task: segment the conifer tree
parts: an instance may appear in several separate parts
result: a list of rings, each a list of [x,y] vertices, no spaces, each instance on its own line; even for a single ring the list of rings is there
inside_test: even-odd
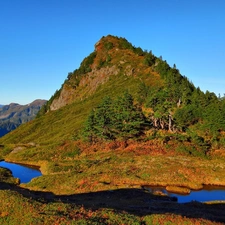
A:
[[[141,108],[134,104],[133,97],[126,91],[123,96],[114,101],[109,97],[104,98],[102,102],[98,106],[98,107],[92,110],[86,122],[84,131],[85,137],[88,137],[88,140],[92,141],[96,139],[96,138],[101,139],[112,139],[121,138],[125,140],[130,138],[139,136],[143,130],[143,125],[145,121],[145,118],[142,112]]]
[[[130,94],[126,91],[122,97],[117,99],[117,101],[115,101],[114,111],[114,115],[113,122],[117,137],[122,137],[120,138],[126,139],[140,135],[142,131],[142,126],[145,122],[145,118],[142,112],[141,108],[134,104],[134,100],[131,94]]]

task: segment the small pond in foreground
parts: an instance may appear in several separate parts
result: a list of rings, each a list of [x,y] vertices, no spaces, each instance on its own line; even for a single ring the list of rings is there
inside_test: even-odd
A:
[[[168,192],[164,187],[153,187],[149,186],[149,187],[146,186],[145,188],[151,192],[156,192],[158,191],[171,197],[176,197],[178,203],[185,203],[193,201],[205,202],[210,201],[225,201],[225,187],[215,186],[206,186],[201,190],[196,191],[192,190],[190,194],[186,195],[177,194]]]
[[[41,176],[42,174],[38,169],[34,167],[26,166],[18,164],[6,162],[5,161],[1,161],[0,163],[0,167],[3,167],[11,170],[14,177],[19,178],[21,183],[27,183],[31,181],[31,179],[35,178],[36,177]]]
[[[167,195],[171,197],[176,197],[178,203],[184,203],[194,201],[204,202],[209,201],[225,201],[225,187],[212,186],[208,186],[204,187],[204,189],[196,191],[190,191],[192,192],[188,195],[184,195],[171,193],[166,191],[167,190],[163,187],[157,187],[145,186],[145,189],[149,190],[151,192],[156,192],[158,191]],[[14,177],[19,178],[21,183],[27,183],[31,181],[34,178],[42,175],[41,173],[37,168],[18,164],[1,161],[0,163],[0,167],[3,167],[11,170]]]

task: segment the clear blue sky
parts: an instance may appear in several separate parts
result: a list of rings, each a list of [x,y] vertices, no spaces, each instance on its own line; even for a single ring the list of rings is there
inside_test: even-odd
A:
[[[157,56],[162,56],[171,66],[175,63],[181,74],[185,76],[203,91],[208,91],[223,95],[225,91],[225,0],[220,0],[1,0],[0,8],[0,104],[8,104],[12,102],[23,104],[29,103],[36,99],[49,99],[65,80],[68,73],[78,68],[82,60],[94,50],[94,45],[101,37],[109,34],[124,37],[135,46],[147,50],[151,50]]]

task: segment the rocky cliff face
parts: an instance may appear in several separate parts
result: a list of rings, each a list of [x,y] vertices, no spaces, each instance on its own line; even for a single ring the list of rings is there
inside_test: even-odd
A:
[[[117,75],[120,71],[116,64],[106,63],[107,60],[110,61],[113,56],[113,48],[118,44],[118,39],[112,36],[106,36],[108,37],[103,37],[100,41],[95,44],[95,49],[93,53],[91,53],[89,57],[85,58],[81,64],[79,69],[74,71],[71,76],[63,85],[58,98],[54,98],[50,106],[50,110],[56,110],[62,107],[75,101],[79,101],[84,99],[93,94],[100,85],[106,83],[112,75]],[[111,43],[111,47],[104,50],[108,43]],[[83,71],[79,75],[75,72],[80,71],[78,70]]]
[[[16,103],[12,103],[8,105],[6,105],[0,108],[0,137],[4,135],[12,130],[16,128],[20,125],[33,119],[34,119],[40,109],[46,102],[46,100],[36,100],[31,103],[26,105],[20,105]]]
[[[57,96],[53,96],[53,98],[49,105],[49,110],[56,110],[60,108],[73,102],[79,101],[89,97],[95,93],[98,88],[107,83],[110,79],[114,79],[112,76],[122,75],[127,77],[132,76],[136,77],[140,75],[140,71],[146,73],[153,74],[152,79],[156,79],[158,83],[159,77],[152,72],[150,68],[144,68],[143,63],[144,58],[142,53],[138,54],[137,49],[132,46],[126,39],[114,37],[109,35],[110,36],[103,37],[95,44],[95,48],[93,52],[81,62],[80,68],[76,70],[69,74],[67,79],[63,85]]]
[[[74,88],[66,83],[64,84],[59,97],[54,99],[50,107],[50,110],[56,110],[60,108],[77,100],[82,100],[87,97],[93,94],[100,85],[105,83],[109,80],[110,76],[116,75],[120,72],[119,71],[115,66],[108,67],[110,66],[103,68],[102,68],[98,70],[94,69],[86,74],[80,79],[79,86]]]

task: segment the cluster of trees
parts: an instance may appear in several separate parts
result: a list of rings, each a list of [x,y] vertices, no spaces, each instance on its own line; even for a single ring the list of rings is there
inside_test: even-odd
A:
[[[138,105],[134,104],[134,100],[131,94],[126,91],[123,95],[115,100],[113,100],[109,97],[105,97],[101,103],[97,107],[92,110],[87,120],[85,125],[84,134],[88,139],[90,141],[94,141],[104,139],[108,139],[112,140],[116,139],[120,139],[128,140],[126,139],[137,137],[141,135],[143,131],[145,125],[146,119],[141,109]]]
[[[221,98],[208,91],[204,92],[197,88],[184,76],[182,76],[176,66],[170,67],[166,61],[162,60],[162,57],[158,58],[153,55],[152,52],[144,52],[137,48],[135,52],[144,56],[144,64],[151,67],[154,71],[159,73],[165,84],[162,88],[147,86],[144,82],[139,85],[139,91],[135,98],[136,105],[132,96],[127,92],[121,97],[116,100],[106,97],[97,108],[93,109],[88,118],[85,129],[85,133],[89,140],[104,139],[114,139],[121,138],[126,139],[141,136],[144,130],[151,128],[157,130],[166,130],[172,133],[188,134],[191,140],[202,145],[206,144],[212,146],[225,147],[225,139],[222,134],[225,129],[225,97]],[[121,46],[134,49],[134,48],[122,39]],[[142,108],[149,109],[147,114],[142,112]]]
[[[158,89],[147,87],[144,83],[140,87],[140,97],[142,105],[153,110],[150,116],[152,120],[152,124],[154,128],[168,130],[174,132],[184,132],[193,134],[199,140],[212,146],[217,144],[217,147],[225,147],[224,142],[224,138],[222,134],[225,129],[225,97],[218,97],[213,93],[206,91],[204,94],[200,89],[195,87],[186,77],[181,75],[175,64],[172,69],[162,58],[156,58],[149,52],[146,56],[146,60],[153,69],[160,74],[161,78],[165,80],[165,87]]]

